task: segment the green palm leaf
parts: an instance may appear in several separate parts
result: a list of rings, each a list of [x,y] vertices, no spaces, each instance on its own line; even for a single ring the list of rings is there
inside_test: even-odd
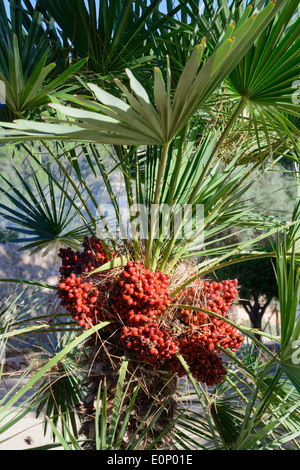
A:
[[[83,378],[83,374],[80,369],[76,355],[76,348],[73,352],[59,362],[55,371],[52,371],[44,377],[39,387],[40,393],[39,402],[36,411],[36,418],[38,418],[42,412],[45,412],[46,417],[50,419],[52,424],[56,427],[60,421],[63,436],[66,438],[68,434],[67,429],[67,424],[70,424],[75,437],[78,437],[77,432],[77,424],[75,418],[75,410],[82,398],[80,385]],[[47,353],[52,356],[63,350],[67,344],[76,337],[74,333],[68,334],[65,332],[61,333],[58,331],[55,336],[49,335],[49,344]],[[44,433],[46,436],[49,420],[45,418],[44,425]],[[53,437],[55,441],[55,433]]]
[[[68,195],[68,184],[65,178],[62,184],[64,191],[58,193],[54,185],[55,177],[48,166],[47,173],[48,183],[45,189],[42,187],[38,177],[34,170],[32,170],[30,183],[15,169],[18,180],[18,184],[13,184],[3,175],[0,176],[7,187],[7,191],[2,187],[0,191],[3,197],[3,202],[7,198],[7,203],[0,203],[1,215],[7,220],[13,223],[11,230],[22,233],[26,237],[22,238],[18,238],[18,242],[24,242],[23,249],[30,249],[34,252],[45,249],[45,253],[54,248],[58,250],[60,246],[70,246],[70,244],[77,249],[80,241],[86,233],[86,228],[82,227],[76,227],[75,219],[78,212],[75,203],[75,197],[71,198]]]
[[[47,50],[36,64],[31,73],[25,79],[19,50],[17,36],[13,36],[13,51],[9,51],[9,76],[8,80],[0,71],[0,79],[4,82],[6,99],[6,105],[14,116],[28,116],[29,111],[39,108],[49,103],[51,99],[49,95],[54,94],[59,97],[58,89],[65,81],[85,64],[86,60],[81,61],[71,66],[66,70],[62,74],[46,84],[46,80],[55,67],[55,63],[46,64],[48,52]]]
[[[10,6],[10,19],[7,15],[3,0],[1,0],[0,5],[1,12],[0,33],[1,38],[0,47],[0,79],[4,82],[6,90],[6,105],[1,111],[1,119],[9,122],[16,117],[28,117],[28,113],[49,102],[48,94],[64,82],[59,75],[66,69],[67,59],[67,51],[63,49],[62,43],[59,36],[47,14],[43,16],[38,7],[33,8],[27,1],[28,9],[23,6],[20,0],[13,1]],[[41,94],[42,84],[50,84],[50,78],[59,80],[53,83]],[[66,79],[79,68],[75,66],[63,79]]]
[[[279,15],[274,18],[248,51],[233,71],[229,73],[227,81],[230,90],[246,100],[250,114],[250,124],[257,129],[257,121],[262,122],[265,132],[271,141],[271,132],[277,132],[281,129],[280,137],[288,132],[284,123],[286,114],[294,115],[295,119],[299,118],[299,105],[293,98],[294,89],[293,85],[298,80],[300,72],[299,36],[300,32],[300,19],[297,11],[298,1],[293,0],[288,2]],[[296,142],[293,147],[297,149]],[[289,136],[293,139],[290,131]]]
[[[16,129],[12,132],[4,131],[0,132],[0,141],[28,139],[29,134],[32,139],[45,138],[68,139],[84,141],[131,145],[142,144],[166,144],[172,139],[207,100],[222,81],[234,68],[277,12],[285,2],[282,0],[275,5],[271,1],[259,14],[247,18],[232,31],[234,35],[225,40],[210,57],[207,61],[202,62],[204,47],[204,43],[195,47],[180,77],[172,100],[170,94],[170,70],[168,66],[168,75],[166,84],[160,72],[156,69],[154,80],[155,103],[153,104],[146,90],[129,69],[125,70],[131,86],[131,92],[119,80],[115,81],[127,99],[129,104],[125,104],[123,100],[116,98],[100,89],[95,85],[89,85],[101,104],[79,100],[83,109],[87,107],[88,111],[52,104],[54,108],[68,116],[70,120],[65,122],[73,125],[64,125],[35,123],[27,121],[19,121],[15,124],[2,124],[5,128]],[[188,77],[188,87],[186,82]]]
[[[149,7],[145,1],[136,3],[131,0],[115,0],[110,2],[106,0],[97,1],[93,0],[86,2],[82,0],[73,1],[65,0],[63,4],[58,0],[51,1],[47,0],[40,0],[40,4],[49,12],[72,45],[73,49],[73,55],[81,58],[90,57],[89,69],[102,74],[113,75],[122,71],[126,63],[149,61],[151,43],[149,39],[152,31],[146,27],[148,21],[152,22],[151,17],[157,10],[161,0],[151,1]],[[155,23],[153,27],[155,31]]]
[[[275,272],[277,280],[281,320],[281,344],[282,348],[281,359],[281,366],[298,391],[300,391],[300,337],[300,318],[297,319],[297,309],[300,299],[300,273],[299,268],[295,261],[295,245],[294,241],[291,249],[290,256],[287,251],[286,240],[285,238],[282,247],[277,242],[276,257],[276,267]]]

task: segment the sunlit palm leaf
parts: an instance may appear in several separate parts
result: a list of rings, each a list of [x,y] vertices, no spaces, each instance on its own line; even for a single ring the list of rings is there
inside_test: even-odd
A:
[[[20,116],[27,117],[28,113],[49,102],[48,94],[55,91],[72,73],[79,69],[76,67],[66,73],[68,61],[64,62],[67,58],[59,37],[51,21],[43,22],[42,15],[38,7],[25,9],[20,0],[13,2],[10,7],[10,19],[7,14],[2,0],[0,4],[1,11],[0,34],[1,38],[0,47],[0,79],[4,82],[6,91],[6,105],[1,111],[1,119],[8,121]],[[47,85],[44,90],[41,90],[43,85]],[[58,75],[64,74],[64,79]],[[50,79],[54,80],[50,85]]]
[[[161,0],[156,0],[147,5],[148,2],[138,2],[119,0],[110,2],[106,0],[85,2],[81,0],[73,1],[65,0],[63,4],[58,0],[40,0],[40,4],[49,12],[68,39],[73,49],[73,55],[81,58],[90,57],[89,70],[107,75],[114,75],[123,71],[125,64],[142,62],[149,60],[151,44],[150,37],[152,28],[147,28],[147,22],[153,23],[152,16],[157,10]],[[155,31],[155,24],[151,24]]]
[[[251,47],[233,71],[229,74],[228,79],[229,88],[247,101],[252,126],[257,128],[257,121],[263,122],[265,133],[271,133],[270,126],[274,132],[281,128],[281,136],[287,133],[283,121],[286,113],[299,118],[300,112],[300,107],[293,97],[295,91],[294,85],[299,78],[300,70],[299,38],[300,30],[300,19],[297,11],[298,0],[291,0],[278,16],[274,18],[258,39]],[[293,148],[297,148],[296,143]]]
[[[48,104],[51,100],[50,95],[56,92],[56,96],[59,96],[58,88],[87,61],[85,60],[71,66],[58,77],[47,83],[46,80],[55,67],[55,63],[46,64],[48,51],[45,52],[27,78],[24,76],[23,69],[18,46],[17,36],[13,36],[13,51],[9,51],[9,76],[8,80],[0,71],[0,78],[5,86],[5,93],[6,105],[14,116],[21,116],[26,117],[30,111],[34,110]]]
[[[300,318],[297,318],[297,310],[300,299],[300,272],[295,261],[295,242],[293,244],[290,258],[287,252],[286,241],[284,240],[283,248],[278,244],[276,252],[276,268],[275,272],[277,280],[281,319],[281,344],[282,348],[281,361],[281,366],[298,391],[300,391]]]
[[[3,174],[2,179],[7,186],[7,190],[1,189],[3,199],[7,198],[8,203],[1,203],[0,207],[2,216],[14,224],[10,229],[27,236],[23,238],[18,238],[18,242],[25,242],[23,249],[30,249],[34,251],[43,250],[47,251],[53,248],[57,250],[61,246],[71,246],[78,247],[80,241],[86,233],[87,228],[81,227],[77,227],[75,222],[77,211],[74,207],[74,200],[71,204],[67,195],[68,187],[66,180],[63,185],[66,191],[57,194],[57,190],[53,183],[53,176],[49,166],[48,171],[48,184],[46,188],[42,188],[38,178],[33,170],[31,184],[15,169],[19,184],[14,186]]]
[[[257,37],[286,1],[282,0],[275,5],[272,1],[258,15],[247,18],[231,33],[235,35],[225,40],[207,61],[202,62],[205,43],[196,46],[180,77],[173,98],[170,95],[170,67],[166,84],[159,70],[155,68],[154,98],[155,102],[154,106],[147,92],[130,70],[126,70],[131,88],[130,92],[119,80],[115,81],[128,100],[129,104],[103,91],[95,85],[89,85],[102,105],[94,104],[81,99],[81,109],[87,107],[88,111],[53,104],[52,106],[71,118],[69,122],[76,126],[56,125],[19,121],[15,124],[6,124],[2,123],[3,127],[15,129],[15,132],[4,131],[0,132],[0,141],[17,140],[26,140],[30,134],[31,139],[45,138],[66,139],[117,144],[167,144],[176,135],[205,102],[226,76],[231,72],[254,42]]]

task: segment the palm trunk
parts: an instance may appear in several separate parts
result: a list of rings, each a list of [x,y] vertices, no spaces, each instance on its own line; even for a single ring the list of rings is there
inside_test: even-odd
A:
[[[126,432],[119,448],[124,450],[132,440],[136,441],[149,426],[148,431],[139,444],[138,449],[143,450],[157,440],[153,448],[169,447],[172,442],[172,431],[177,409],[176,391],[177,387],[177,376],[169,369],[156,369],[149,365],[129,358],[128,366],[123,391],[128,387],[122,405],[116,430],[116,436],[122,425],[124,418],[137,386],[139,383],[139,389],[135,398],[130,418],[126,427]],[[83,401],[80,405],[83,421],[80,432],[87,440],[82,447],[86,450],[94,450],[96,446],[96,431],[95,426],[97,393],[100,383],[106,383],[107,395],[106,399],[107,431],[111,423],[112,411],[114,406],[117,389],[117,384],[124,351],[122,351],[116,343],[113,335],[105,339],[100,339],[100,344],[95,343],[91,351],[90,357],[87,361],[87,373],[86,380],[87,392]],[[103,403],[104,386],[101,388],[100,404]],[[159,436],[170,428],[160,440]],[[135,433],[140,426],[138,434]],[[101,419],[101,411],[99,421]]]

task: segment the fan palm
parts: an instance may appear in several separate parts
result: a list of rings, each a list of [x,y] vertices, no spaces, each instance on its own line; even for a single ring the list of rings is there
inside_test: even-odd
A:
[[[285,113],[292,115],[295,119],[299,118],[299,105],[295,104],[292,97],[294,91],[293,85],[300,73],[299,37],[300,23],[297,9],[298,1],[290,1],[280,15],[272,20],[258,40],[245,55],[238,65],[228,76],[228,84],[230,91],[247,100],[250,117],[249,126],[257,127],[257,120],[265,128],[271,156],[272,153],[268,128],[271,124],[271,129],[276,132],[282,137],[281,127],[287,129]],[[297,142],[289,131],[290,141],[297,156],[298,150]]]
[[[184,414],[178,421],[178,428],[176,432],[178,436],[178,444],[185,448],[235,450],[275,450],[288,448],[299,449],[299,414],[297,404],[298,395],[293,386],[278,371],[277,358],[270,352],[259,352],[249,343],[239,356],[239,361],[230,367],[230,373],[222,384],[212,390],[204,406],[210,420],[211,428],[196,407],[197,400],[194,393],[190,390],[186,392],[183,384],[181,391],[182,406],[190,410],[188,414]]]
[[[68,79],[72,75],[85,64],[86,59],[81,60],[67,66],[68,62],[67,54],[51,22],[43,26],[42,21],[42,15],[36,7],[29,13],[22,6],[20,0],[11,3],[10,10],[10,20],[7,16],[3,0],[1,0],[0,5],[1,16],[0,29],[1,42],[0,65],[0,79],[5,89],[5,105],[1,112],[1,119],[10,121],[17,117],[28,117],[29,113],[39,109],[51,101],[49,95],[59,96],[59,87],[64,84]],[[62,63],[58,58],[60,53],[63,58]]]
[[[136,210],[131,215],[132,241],[127,238],[119,225],[121,236],[114,234],[107,220],[101,225],[102,240],[107,257],[113,246],[116,256],[93,273],[114,273],[130,259],[141,259],[148,268],[154,271],[160,268],[171,275],[171,295],[175,302],[177,293],[198,279],[231,262],[231,256],[236,255],[235,262],[259,256],[275,256],[275,253],[254,252],[249,250],[261,237],[239,245],[229,242],[220,249],[213,244],[215,236],[224,237],[224,230],[234,224],[242,229],[254,225],[260,225],[264,238],[286,227],[285,221],[262,217],[251,205],[240,204],[240,198],[257,177],[257,171],[268,167],[267,160],[256,161],[251,165],[240,165],[244,147],[235,146],[236,154],[230,159],[222,159],[223,153],[228,157],[228,141],[235,136],[235,130],[247,117],[242,114],[249,106],[248,97],[241,93],[239,100],[227,94],[216,97],[220,88],[236,74],[244,57],[254,57],[253,47],[260,49],[265,40],[266,28],[274,27],[274,54],[269,65],[275,70],[275,60],[281,61],[282,56],[278,49],[282,35],[281,24],[285,26],[284,43],[291,42],[286,50],[293,55],[295,37],[289,31],[297,31],[297,26],[286,27],[291,24],[296,6],[294,2],[269,2],[259,14],[252,15],[252,7],[242,8],[242,14],[237,13],[238,2],[233,2],[232,12],[226,13],[226,22],[215,20],[211,41],[200,40],[191,51],[179,77],[172,82],[172,55],[164,60],[166,65],[153,70],[153,86],[151,90],[139,80],[132,70],[126,69],[127,81],[115,79],[114,93],[105,91],[93,82],[88,87],[92,94],[75,96],[64,94],[63,104],[56,101],[50,106],[57,114],[45,113],[46,123],[22,120],[12,123],[4,123],[0,136],[2,142],[42,141],[52,160],[60,168],[80,203],[84,202],[83,191],[87,191],[94,213],[87,204],[77,212],[88,234],[91,228],[96,235],[98,226],[95,214],[97,199],[81,171],[81,162],[86,160],[93,172],[102,176],[114,213],[114,218],[120,222],[122,209],[118,204],[110,176],[118,169],[123,174],[127,205],[131,209],[133,199],[146,209],[146,227],[149,235],[145,240],[141,235],[141,224],[136,223]],[[99,382],[104,375],[113,378],[109,389],[118,384],[118,373],[123,353],[110,330],[94,337],[96,353],[92,355],[90,370],[91,399],[85,402],[86,434],[95,436],[101,433],[97,419],[88,420],[95,395],[101,392],[102,400],[107,402],[107,387],[99,387]],[[150,382],[155,385],[151,397],[159,408],[162,389],[173,398],[161,418],[140,444],[147,443],[150,435],[157,446],[163,427],[171,427],[175,414],[176,375],[168,369],[154,370],[148,365],[135,360],[134,355],[127,367],[128,375],[135,373],[148,392]],[[182,209],[183,205],[203,206],[203,217],[199,226],[194,212],[188,222],[188,228],[197,237],[191,240],[178,236],[185,223],[175,226],[176,213],[171,214],[171,236],[164,237],[164,224],[156,224],[158,219],[165,223],[164,215],[157,208],[175,203]],[[111,155],[115,161],[114,169],[107,172],[97,144],[112,145]],[[116,415],[116,406],[109,419],[104,408],[97,415],[103,424],[102,431],[104,437],[105,422],[109,423],[108,435],[111,443]],[[80,143],[83,149],[80,159],[63,146],[70,141]],[[31,210],[30,229],[37,233],[39,213]],[[214,103],[226,103],[227,114],[207,107],[211,99]],[[50,146],[48,140],[60,141],[64,151],[57,156]],[[143,409],[146,395],[140,390],[135,397],[138,409]],[[186,367],[184,359],[179,355],[179,360],[195,385],[198,397],[202,400],[198,386]],[[207,11],[212,2],[206,2],[205,16],[196,20],[204,26],[209,19]],[[274,102],[275,111],[288,111],[287,101],[283,107],[280,100]],[[44,206],[47,211],[47,220],[52,221],[55,204]],[[221,43],[216,42],[215,31],[223,26]],[[254,429],[261,423],[252,419],[249,412],[247,418]],[[245,441],[242,435],[238,445],[253,445],[253,440]],[[78,181],[74,180],[68,169],[68,164],[74,168]],[[63,191],[67,190],[56,177],[54,184]],[[206,125],[211,114],[221,119]],[[278,144],[267,133],[269,147]],[[188,260],[196,257],[198,261],[189,269]],[[156,208],[155,217],[148,219],[152,207]],[[265,128],[255,128],[255,133],[261,136]],[[234,10],[237,24],[229,23]],[[267,78],[269,70],[267,66],[260,72]],[[134,388],[128,398],[131,405],[135,392]],[[123,435],[123,445],[128,445],[128,436]],[[205,244],[203,248],[201,234],[205,232]],[[254,75],[258,69],[253,66],[250,71]],[[179,304],[177,310],[189,307]],[[264,57],[268,61],[269,48]],[[14,222],[21,223],[20,219],[14,218]],[[43,202],[43,192],[38,188]],[[33,193],[27,192],[30,200]]]
[[[71,245],[77,247],[79,240],[83,238],[78,227],[74,226],[73,222],[76,217],[78,206],[74,202],[74,198],[68,196],[68,182],[65,177],[61,180],[60,187],[61,191],[57,196],[53,182],[57,181],[57,177],[53,174],[49,165],[46,165],[45,170],[47,173],[47,181],[46,188],[42,187],[39,180],[38,173],[31,169],[32,181],[23,178],[15,167],[15,171],[19,182],[15,186],[3,175],[1,175],[3,185],[0,191],[4,202],[7,196],[7,204],[1,203],[2,216],[14,224],[14,230],[26,235],[25,239],[19,238],[18,242],[27,242],[23,249],[35,249],[32,251],[37,251],[38,249],[47,248],[46,252],[58,246]],[[5,184],[7,187],[6,191],[3,189]],[[14,209],[10,208],[12,204]]]
[[[147,1],[137,2],[130,0],[122,0],[110,2],[106,0],[97,1],[93,0],[86,2],[82,0],[71,1],[67,0],[63,4],[59,1],[39,0],[38,4],[42,6],[53,18],[57,25],[61,29],[71,45],[73,57],[81,58],[90,57],[88,68],[90,72],[95,72],[99,75],[94,75],[94,79],[99,79],[101,75],[105,77],[114,76],[122,73],[125,65],[129,64],[136,67],[152,59],[151,46],[152,48],[151,33],[157,29],[155,16],[159,15],[159,7],[161,0],[152,1],[149,5]],[[102,82],[105,87],[105,81]]]

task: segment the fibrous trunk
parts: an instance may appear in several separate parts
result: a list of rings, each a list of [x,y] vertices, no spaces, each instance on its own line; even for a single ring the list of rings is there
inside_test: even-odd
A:
[[[172,446],[173,425],[176,417],[177,403],[176,395],[177,389],[177,376],[168,368],[157,369],[150,365],[130,358],[127,365],[127,370],[123,386],[122,404],[119,410],[117,424],[111,422],[114,407],[116,403],[117,386],[119,378],[120,367],[124,358],[123,353],[113,335],[102,334],[91,348],[87,365],[86,381],[87,393],[79,408],[82,415],[82,426],[80,432],[86,439],[83,447],[87,450],[93,450],[96,446],[95,424],[97,403],[97,394],[101,383],[99,426],[101,426],[101,407],[104,402],[102,395],[106,394],[106,422],[108,435],[111,426],[115,426],[115,436],[118,436],[126,415],[129,406],[138,387],[138,391],[135,397],[129,420],[126,426],[126,431],[118,445],[119,449],[133,448],[138,441],[138,449],[144,450],[155,442],[154,448],[163,448]]]

